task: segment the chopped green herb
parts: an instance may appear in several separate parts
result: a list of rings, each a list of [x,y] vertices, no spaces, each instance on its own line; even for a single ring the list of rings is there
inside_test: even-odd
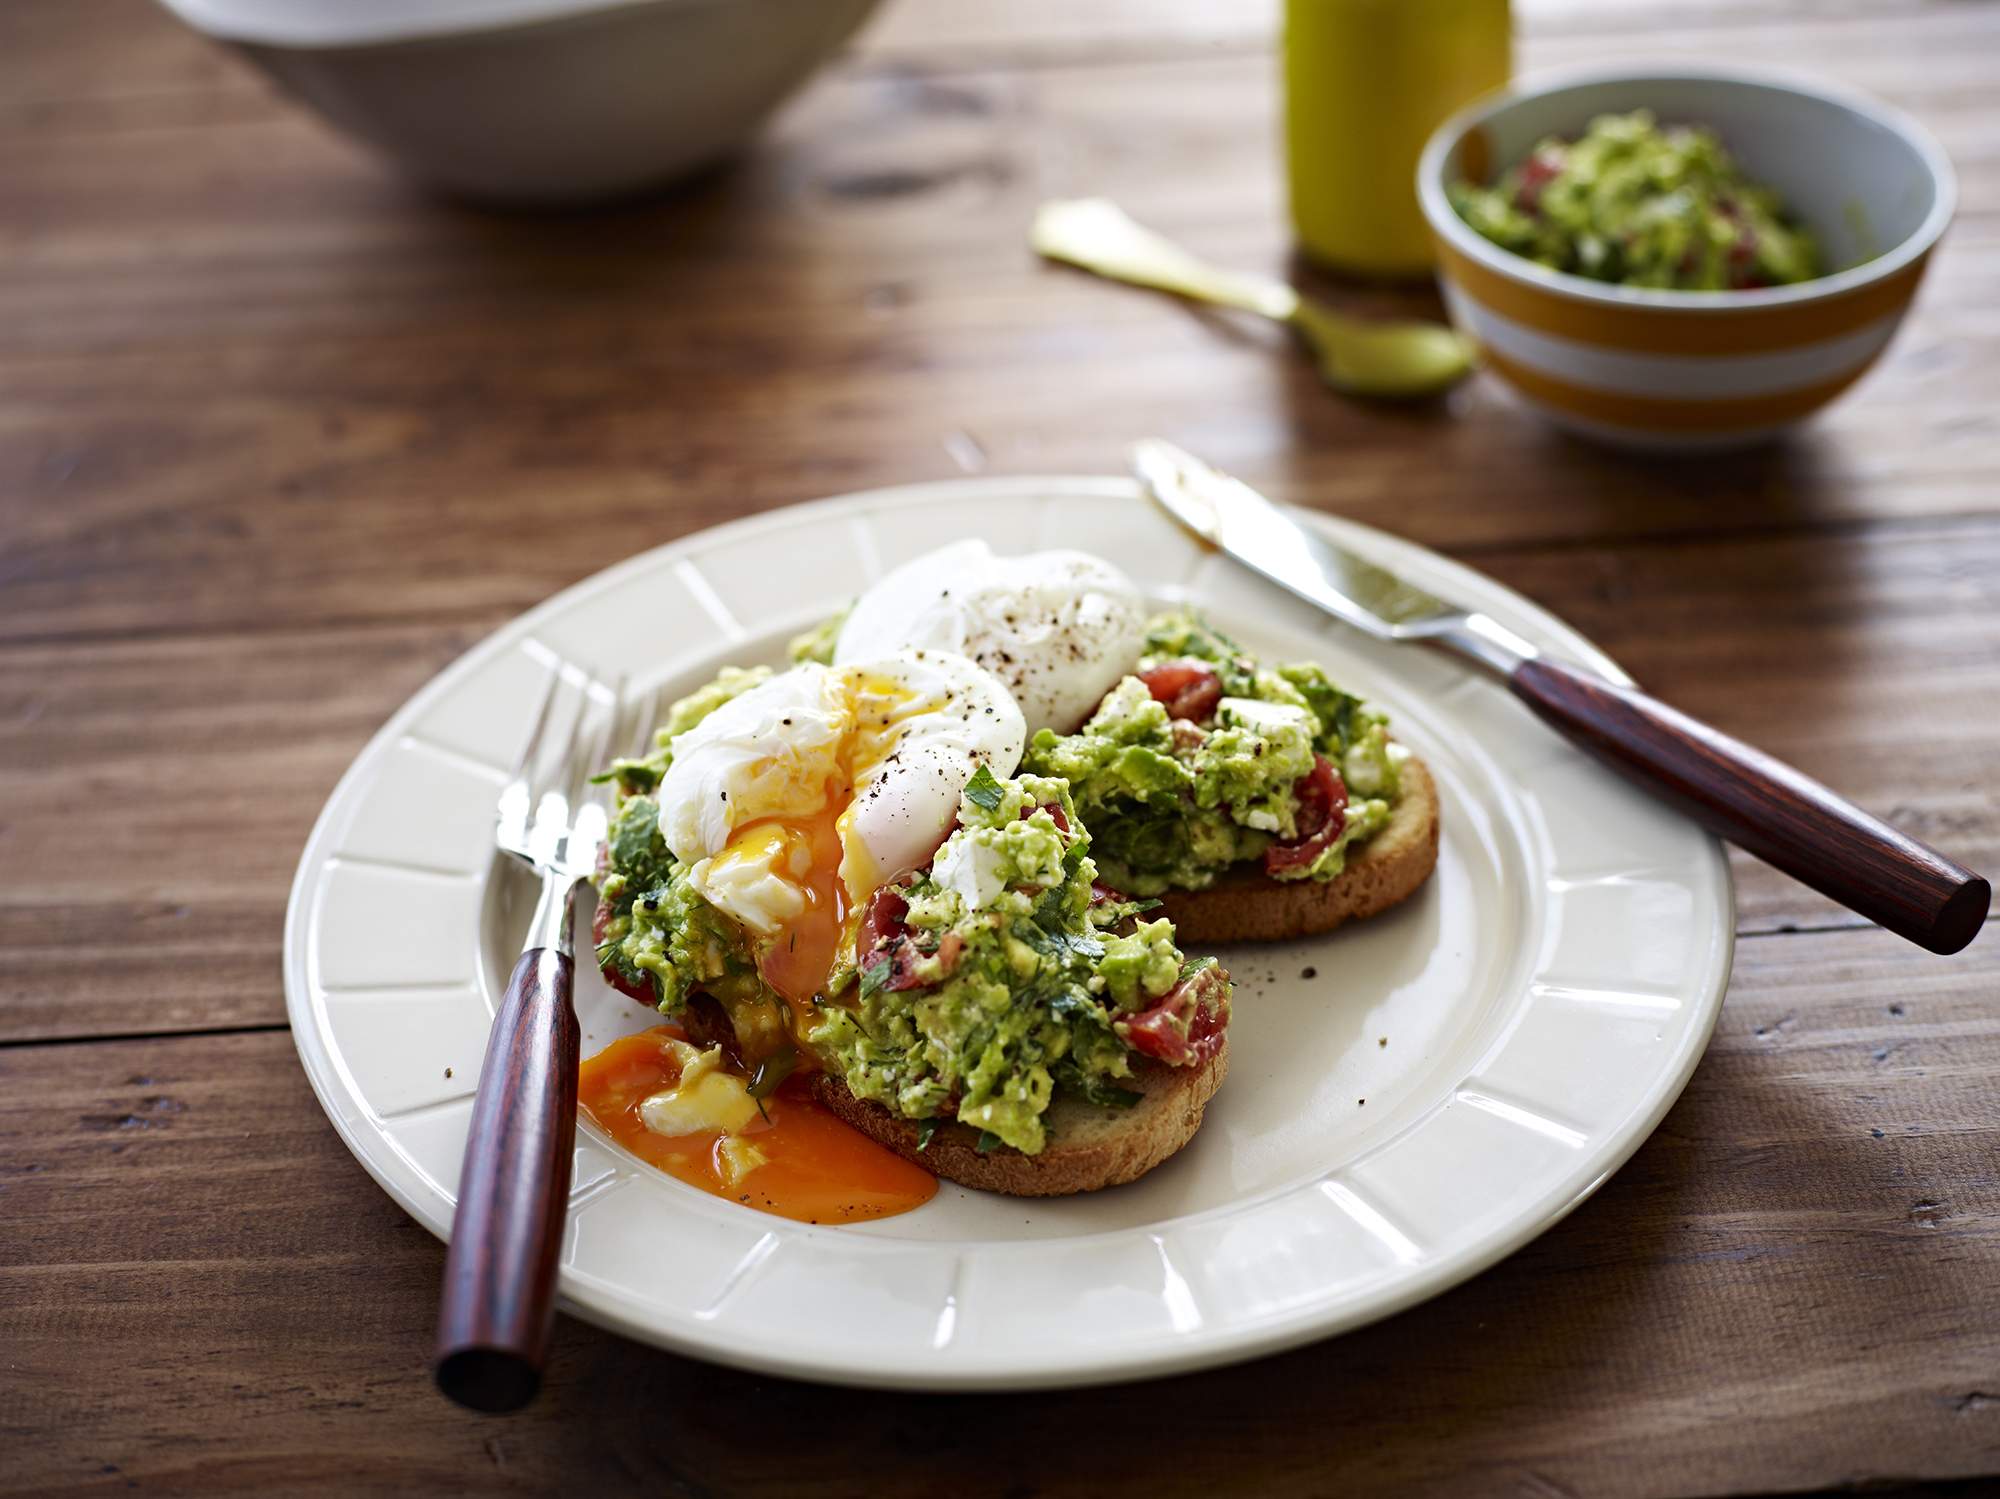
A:
[[[758,1100],[761,1109],[761,1101],[773,1094],[784,1080],[798,1065],[800,1055],[796,1046],[788,1041],[775,1052],[757,1062],[747,1090],[752,1098]]]
[[[921,1152],[927,1148],[940,1126],[940,1121],[935,1118],[927,1118],[919,1121],[917,1149]]]
[[[980,1153],[984,1154],[1001,1147],[1004,1143],[1000,1136],[990,1131],[982,1131],[976,1144],[976,1150]]]
[[[1057,1082],[1087,1102],[1097,1107],[1130,1108],[1142,1101],[1143,1093],[1117,1087],[1085,1073],[1068,1058],[1062,1058],[1050,1069]]]
[[[1334,708],[1334,728],[1340,746],[1343,750],[1353,742],[1355,737],[1355,712],[1359,702],[1351,696],[1342,695]]]
[[[630,866],[648,864],[664,842],[658,831],[659,806],[656,802],[643,798],[636,798],[626,803],[613,827],[611,838],[611,856],[617,864]]]
[[[861,971],[861,998],[865,1001],[881,990],[888,980],[893,965],[890,958],[886,954]]]
[[[994,811],[1004,799],[1005,791],[986,765],[981,764],[963,791],[966,799],[988,812]]]

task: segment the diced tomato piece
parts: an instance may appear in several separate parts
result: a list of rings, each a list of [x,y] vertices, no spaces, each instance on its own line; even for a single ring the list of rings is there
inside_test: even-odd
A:
[[[1324,756],[1315,754],[1313,770],[1294,784],[1294,793],[1300,804],[1296,819],[1298,834],[1292,841],[1269,845],[1263,856],[1263,870],[1273,876],[1306,869],[1344,832],[1347,794],[1341,778]]]
[[[891,966],[880,988],[895,992],[921,987],[937,980],[920,977],[919,967],[928,955],[913,942],[905,922],[908,909],[907,900],[896,886],[879,887],[866,906],[856,935],[858,965],[865,973],[886,957]],[[964,941],[954,933],[941,938],[937,956],[947,976],[955,966]]]
[[[1170,718],[1200,722],[1211,716],[1224,692],[1219,674],[1200,661],[1181,659],[1165,662],[1139,675],[1155,699],[1166,707]]]
[[[1523,212],[1534,213],[1539,210],[1539,200],[1546,185],[1561,173],[1567,160],[1563,155],[1551,153],[1536,153],[1521,165],[1514,205]]]
[[[874,892],[864,910],[857,934],[857,950],[864,958],[889,942],[904,935],[908,906],[902,892],[895,886],[882,886]]]
[[[1163,1001],[1161,1005],[1135,1014],[1116,1022],[1116,1029],[1133,1049],[1173,1065],[1183,1064],[1189,1054],[1186,1038],[1176,1025],[1174,1016]]]
[[[892,993],[926,986],[929,981],[919,976],[917,967],[925,956],[912,941],[905,937],[896,942],[888,951],[891,967],[890,972],[882,987]]]
[[[1107,902],[1125,903],[1128,898],[1123,894],[1108,886],[1094,881],[1091,886],[1090,901],[1091,905]]]
[[[1229,980],[1220,966],[1210,962],[1178,983],[1152,1007],[1118,1019],[1113,1028],[1137,1051],[1173,1065],[1195,1065],[1211,1059],[1220,1049],[1229,1018]]]
[[[1209,1061],[1221,1048],[1229,1020],[1229,982],[1226,972],[1218,965],[1210,965],[1184,981],[1183,986],[1196,989],[1195,1009],[1187,1038],[1191,1064]]]
[[[1071,830],[1066,817],[1058,803],[1049,803],[1039,806],[1024,806],[1019,820],[1025,821],[1030,819],[1038,809],[1049,814],[1060,832],[1068,834]]]

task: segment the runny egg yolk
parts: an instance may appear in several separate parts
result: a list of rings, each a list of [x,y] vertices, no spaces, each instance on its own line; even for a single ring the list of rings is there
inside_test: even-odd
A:
[[[844,810],[850,787],[830,788],[827,807],[806,819],[790,818],[746,829],[721,857],[728,858],[740,841],[750,844],[753,850],[782,839],[787,869],[791,871],[800,897],[796,913],[780,923],[775,937],[758,964],[765,982],[792,1006],[799,1019],[825,988],[853,902],[838,876],[842,854],[836,807]]]
[[[792,1007],[796,1020],[805,1021],[816,996],[821,996],[854,914],[884,879],[874,853],[854,831],[855,790],[893,754],[919,703],[917,694],[885,677],[851,670],[841,675],[847,711],[839,732],[811,759],[818,764],[788,767],[794,782],[800,770],[817,771],[821,787],[816,806],[804,811],[795,803],[772,816],[754,817],[735,828],[722,852],[709,859],[699,877],[704,890],[768,939],[759,964],[763,979]],[[765,760],[754,768],[759,780],[776,767]]]

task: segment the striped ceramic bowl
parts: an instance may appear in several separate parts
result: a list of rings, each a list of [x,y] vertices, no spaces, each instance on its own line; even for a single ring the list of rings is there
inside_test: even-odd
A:
[[[1942,149],[1917,122],[1876,101],[1825,82],[1771,70],[1674,63],[1606,66],[1531,77],[1474,103],[1438,128],[1421,159],[1418,187],[1438,253],[1440,279],[1453,321],[1483,348],[1487,363],[1552,420],[1583,435],[1656,451],[1729,447],[1767,437],[1807,417],[1855,381],[1889,343],[1956,204],[1956,178]],[[1462,176],[1488,185],[1547,134],[1580,135],[1597,114],[1644,107],[1667,122],[1705,123],[1716,128],[1749,180],[1778,188],[1790,209],[1815,229],[1833,273],[1804,284],[1746,291],[1696,292],[1627,288],[1554,271],[1502,249],[1469,229],[1447,201],[1446,185]]]

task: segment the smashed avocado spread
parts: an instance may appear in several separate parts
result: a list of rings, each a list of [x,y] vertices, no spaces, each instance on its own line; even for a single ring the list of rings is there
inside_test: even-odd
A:
[[[661,837],[655,791],[672,760],[672,739],[766,675],[732,669],[673,707],[654,754],[614,766],[622,794],[598,880],[597,958],[614,985],[679,1017],[703,994],[719,1004],[732,1033],[724,1042],[753,1074],[751,1094],[773,1087],[788,1065],[816,1065],[841,1077],[852,1093],[913,1121],[953,1118],[982,1131],[980,1146],[1039,1153],[1048,1137],[1043,1117],[1057,1088],[1100,1106],[1129,1106],[1141,1096],[1125,1086],[1137,1054],[1177,1065],[1206,1062],[1221,1048],[1230,984],[1215,960],[1188,960],[1177,950],[1170,921],[1141,919],[1153,902],[1128,900],[1099,884],[1087,828],[1063,779],[1031,774],[1004,780],[982,766],[961,794],[956,825],[928,869],[880,891],[850,914],[825,990],[807,1006],[789,1005],[761,977],[758,939],[702,898]]]
[[[1453,206],[1470,227],[1502,248],[1560,271],[1628,286],[1686,290],[1736,290],[1796,283],[1821,275],[1817,242],[1811,231],[1788,220],[1777,192],[1745,182],[1714,130],[1698,125],[1659,126],[1648,110],[1598,116],[1579,141],[1546,138],[1490,190],[1461,180],[1447,189]]]
[[[1105,879],[1122,891],[1148,896],[1172,887],[1204,889],[1233,865],[1253,860],[1275,878],[1330,880],[1343,870],[1347,851],[1385,825],[1400,791],[1400,766],[1408,753],[1387,738],[1386,718],[1331,683],[1317,664],[1294,664],[1268,669],[1199,617],[1183,613],[1155,618],[1137,674],[1122,679],[1076,735],[1036,734],[1023,758],[1026,771],[1067,780]]]

